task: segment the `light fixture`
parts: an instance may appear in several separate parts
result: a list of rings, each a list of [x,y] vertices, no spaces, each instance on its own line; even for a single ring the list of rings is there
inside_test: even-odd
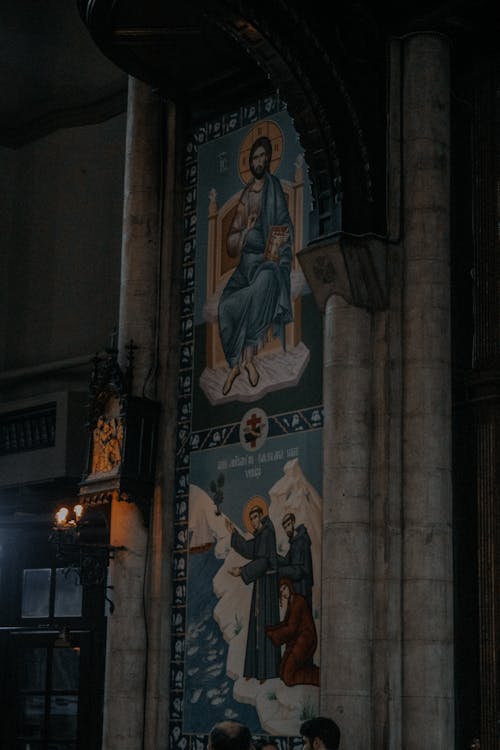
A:
[[[72,511],[63,506],[56,513],[56,524],[58,528],[75,527],[83,514],[83,505],[78,503],[73,507]]]
[[[88,509],[80,503],[76,503],[73,507],[61,506],[56,510],[54,523],[49,540],[55,545],[57,558],[65,563],[65,568],[77,570],[79,582],[82,586],[96,586],[105,585],[107,578],[107,571],[109,560],[113,558],[117,552],[126,550],[125,546],[117,546],[109,544],[109,528],[106,516],[102,508],[98,509]]]
[[[55,544],[57,557],[65,562],[65,567],[76,571],[82,586],[106,586],[109,560],[126,547],[109,545],[109,518],[113,507],[122,502],[135,504],[141,512],[145,526],[148,525],[155,482],[155,462],[157,443],[157,429],[160,404],[147,398],[133,395],[132,388],[134,352],[137,347],[131,340],[126,349],[127,366],[123,371],[119,364],[115,330],[104,355],[96,355],[90,381],[87,424],[89,440],[85,471],[80,482],[77,501],[73,506],[65,505],[57,509],[50,539]]]

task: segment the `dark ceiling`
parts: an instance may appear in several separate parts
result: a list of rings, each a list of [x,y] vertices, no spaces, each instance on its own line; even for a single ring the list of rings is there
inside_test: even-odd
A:
[[[60,127],[96,121],[123,110],[126,105],[127,75],[101,53],[90,36],[78,12],[76,0],[0,0],[0,79],[2,94],[0,101],[0,145],[14,148]]]
[[[268,0],[264,3],[253,2],[185,0],[175,3],[163,0],[0,0],[0,81],[2,88],[0,108],[0,145],[15,147],[60,127],[97,121],[123,110],[126,102],[127,71],[159,83],[170,97],[197,97],[206,105],[218,97],[238,96],[240,82],[253,77],[260,90],[268,79],[236,42],[220,30],[211,18],[224,6],[232,12],[236,7],[251,15],[260,6],[267,13],[306,14],[310,28],[327,47],[331,42],[353,62],[370,55],[370,48],[377,38],[431,28],[451,36],[457,60],[466,65],[471,51],[476,57],[499,47],[498,5],[490,0],[454,0],[394,2],[378,0],[352,1],[340,0],[334,4],[311,0],[306,3],[295,0]],[[90,9],[94,20],[106,19],[112,12],[113,22],[107,29],[105,20],[100,29],[90,23],[88,29],[82,18]]]
[[[392,37],[399,37],[421,31],[442,33],[450,39],[457,63],[490,54],[498,48],[500,26],[497,0],[338,0],[334,3],[326,3],[322,0],[213,0],[185,0],[175,3],[162,0],[76,0],[90,33],[107,56],[135,75],[143,76],[167,91],[172,98],[185,97],[191,99],[204,89],[208,98],[222,90],[228,94],[231,86],[249,70],[248,57],[235,40],[244,24],[252,25],[264,39],[283,30],[292,35],[287,41],[299,65],[312,52],[306,38],[315,38],[327,53],[355,61],[369,58],[375,49]],[[251,43],[246,50],[252,54]]]

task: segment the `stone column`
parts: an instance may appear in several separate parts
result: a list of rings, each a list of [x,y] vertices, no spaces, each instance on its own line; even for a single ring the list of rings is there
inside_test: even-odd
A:
[[[161,396],[162,405],[159,429],[155,494],[150,525],[150,569],[148,595],[148,677],[145,737],[144,750],[155,750],[168,747],[170,680],[169,674],[171,646],[172,562],[175,516],[172,492],[176,479],[176,439],[178,412],[178,398],[180,308],[179,303],[183,279],[183,253],[178,250],[183,247],[183,222],[184,197],[183,182],[185,159],[185,145],[186,119],[184,111],[169,101],[165,103],[165,164],[162,208],[164,229],[161,233],[161,290],[159,324],[159,364],[157,380],[157,391]]]
[[[156,351],[157,326],[160,274],[160,239],[159,235],[161,211],[160,197],[162,158],[161,102],[158,95],[147,85],[131,77],[129,81],[125,167],[119,327],[119,352],[123,361],[125,349],[131,338],[136,344],[133,385],[134,396],[154,397],[154,374]]]
[[[500,318],[500,299],[498,293],[500,286],[500,203],[498,199],[498,175],[500,171],[498,124],[500,120],[500,106],[497,74],[492,71],[484,76],[475,93],[474,144],[475,178],[473,199],[474,205],[475,246],[473,275],[474,279],[474,316],[473,367],[469,377],[469,409],[474,415],[474,435],[476,455],[476,480],[478,543],[480,730],[479,736],[482,750],[496,750],[500,743],[500,507],[498,502],[500,479],[500,338],[498,334],[498,322]]]
[[[341,296],[331,295],[326,303],[324,324],[324,423],[322,611],[321,628],[322,657],[321,662],[321,713],[332,716],[342,729],[342,745],[353,750],[365,750],[371,746],[371,674],[372,590],[370,484],[371,404],[372,355],[371,350],[371,314],[364,309],[348,304]]]
[[[130,78],[127,123],[119,334],[119,349],[122,359],[127,344],[132,339],[136,345],[133,387],[134,395],[152,397],[154,380],[158,294],[160,177],[161,161],[161,105],[159,99],[146,84]],[[147,661],[147,622],[145,616],[145,595],[147,580],[148,536],[140,510],[135,504],[116,500],[112,501],[110,540],[113,545],[124,545],[127,549],[117,555],[110,565],[111,596],[116,610],[108,618],[104,711],[103,750],[137,750],[143,746]]]
[[[403,306],[403,659],[402,746],[407,750],[421,750],[422,746],[454,748],[452,514],[451,473],[451,385],[449,271],[449,147],[449,51],[447,39],[437,34],[419,33],[404,39],[403,106],[403,235],[404,241]]]
[[[319,307],[324,312],[323,377],[324,423],[323,436],[323,501],[320,713],[336,719],[342,731],[342,746],[354,750],[367,750],[374,744],[373,695],[374,579],[372,473],[372,435],[377,426],[372,420],[374,390],[385,391],[380,370],[374,383],[373,348],[377,335],[377,318],[387,305],[387,245],[378,237],[370,235],[356,236],[340,233],[327,240],[311,244],[298,253],[299,261]],[[383,683],[393,689],[393,681],[388,677]]]
[[[147,542],[146,534],[139,510],[134,504],[112,500],[110,543],[117,546],[123,545],[128,549],[117,554],[110,564],[110,596],[115,608],[113,614],[108,615],[106,666],[104,698],[103,739],[103,750],[113,750],[117,747],[127,750],[136,750],[141,747],[144,719],[143,715],[146,659],[146,636],[143,606],[143,589],[145,582],[145,573]]]

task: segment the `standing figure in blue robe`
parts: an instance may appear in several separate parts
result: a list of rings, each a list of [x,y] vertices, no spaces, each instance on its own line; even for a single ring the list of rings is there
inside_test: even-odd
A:
[[[271,642],[266,635],[266,627],[279,623],[279,600],[278,571],[275,530],[269,515],[264,515],[262,509],[258,504],[249,509],[249,517],[253,532],[252,539],[245,539],[235,528],[229,519],[225,519],[227,529],[231,534],[231,547],[250,562],[227,571],[235,577],[240,577],[246,585],[253,583],[243,675],[246,679],[257,678],[260,683],[279,676],[281,657],[280,648]]]
[[[282,526],[288,538],[289,548],[285,556],[278,556],[278,563],[281,577],[288,578],[293,584],[294,592],[303,596],[312,611],[312,590],[314,582],[313,575],[313,565],[311,551],[311,540],[306,527],[302,524],[296,525],[296,519],[294,514],[289,512],[282,518]]]
[[[235,380],[244,368],[251,386],[256,387],[260,377],[253,358],[270,335],[274,337],[279,336],[285,350],[285,325],[293,320],[290,273],[292,260],[293,227],[281,181],[270,172],[272,145],[268,136],[260,136],[251,146],[249,164],[253,178],[243,190],[227,238],[227,252],[230,257],[239,258],[239,262],[224,289],[219,302],[218,315],[220,338],[229,369],[222,391],[224,396],[229,393]]]

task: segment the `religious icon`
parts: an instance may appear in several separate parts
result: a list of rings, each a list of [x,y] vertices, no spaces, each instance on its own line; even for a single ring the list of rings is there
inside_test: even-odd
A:
[[[297,385],[309,360],[309,351],[301,340],[301,295],[307,284],[295,256],[303,241],[304,172],[302,154],[297,154],[293,181],[277,176],[276,171],[283,165],[284,135],[279,125],[274,120],[263,120],[256,123],[242,139],[238,157],[238,175],[244,186],[219,207],[215,186],[209,191],[207,297],[204,314],[207,325],[207,366],[200,378],[200,386],[214,406],[228,400],[255,401],[268,392]]]
[[[108,472],[117,468],[121,462],[122,458],[123,430],[123,423],[121,418],[100,416],[93,431],[92,472]]]

